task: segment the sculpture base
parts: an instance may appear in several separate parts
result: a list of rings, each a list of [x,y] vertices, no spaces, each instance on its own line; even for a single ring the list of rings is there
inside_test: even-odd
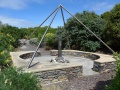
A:
[[[51,59],[50,62],[57,63],[70,63],[68,59],[67,61],[64,57],[58,57]]]

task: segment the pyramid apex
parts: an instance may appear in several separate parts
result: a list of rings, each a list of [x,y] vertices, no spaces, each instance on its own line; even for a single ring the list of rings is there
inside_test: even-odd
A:
[[[58,6],[61,7],[63,5],[61,4]]]

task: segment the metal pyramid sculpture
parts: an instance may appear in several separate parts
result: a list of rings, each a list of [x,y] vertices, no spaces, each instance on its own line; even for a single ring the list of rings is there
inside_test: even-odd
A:
[[[82,25],[92,34],[102,43],[111,51],[114,53],[114,51],[105,43],[94,33],[84,24],[76,17],[73,15],[65,8],[60,4],[47,18],[40,24],[38,28],[40,28],[48,19],[49,18],[54,14],[54,15],[51,21],[43,35],[34,53],[32,57],[27,66],[27,68],[30,68],[31,66],[32,61],[33,61],[36,54],[39,48],[39,47],[41,44],[44,38],[52,23],[53,22],[55,17],[56,17],[57,13],[59,10],[60,8],[61,12],[63,21],[65,27],[65,21],[63,11],[64,10],[74,18]],[[30,35],[28,38],[29,40],[30,38],[37,30],[37,27]],[[26,42],[25,40],[24,44]]]

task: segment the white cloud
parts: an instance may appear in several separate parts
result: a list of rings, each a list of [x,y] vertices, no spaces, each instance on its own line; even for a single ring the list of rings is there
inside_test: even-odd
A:
[[[5,16],[1,15],[0,16],[0,20],[1,20],[3,24],[7,24],[18,27],[29,27],[36,26],[34,24],[26,20],[22,19],[18,19]]]
[[[26,0],[0,0],[0,7],[14,9],[21,9],[27,7]]]
[[[92,2],[90,3],[84,7],[88,10],[91,10],[97,12],[99,14],[101,14],[105,12],[106,11],[108,11],[112,9],[115,4],[116,3],[106,2]]]
[[[34,3],[32,2],[37,3],[42,3],[46,0],[0,0],[0,7],[4,8],[15,9],[15,10],[22,9],[28,7],[29,2],[30,3]]]

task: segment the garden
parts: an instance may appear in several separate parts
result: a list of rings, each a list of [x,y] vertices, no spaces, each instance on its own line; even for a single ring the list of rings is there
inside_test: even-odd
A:
[[[40,83],[35,74],[26,72],[21,68],[17,68],[13,66],[12,60],[10,56],[10,52],[19,50],[17,48],[21,46],[19,39],[27,39],[36,38],[36,40],[33,39],[32,43],[36,45],[38,44],[41,38],[47,27],[48,26],[40,27],[42,28],[34,27],[24,28],[20,28],[5,24],[2,24],[2,22],[0,22],[0,71],[0,90],[42,90],[41,84]],[[120,41],[119,43],[120,37],[120,4],[116,4],[113,9],[100,15],[98,15],[94,12],[83,11],[82,13],[76,13],[75,16],[79,19],[88,27],[99,37],[117,53],[114,53],[114,57],[116,60],[116,71],[115,69],[116,74],[110,85],[106,86],[106,90],[119,90],[120,86],[120,79],[119,81],[120,75],[120,45]],[[97,39],[81,25],[73,18],[71,16],[67,21],[65,27],[61,27],[55,28],[50,27],[45,37],[41,47],[42,47],[43,45],[46,50],[57,49],[57,46],[58,36],[62,37],[62,41],[63,45],[62,44],[62,49],[89,51],[92,52],[97,52],[101,53],[112,54],[112,52],[110,51]],[[30,37],[32,38],[28,38],[29,36],[36,28],[38,30]]]

